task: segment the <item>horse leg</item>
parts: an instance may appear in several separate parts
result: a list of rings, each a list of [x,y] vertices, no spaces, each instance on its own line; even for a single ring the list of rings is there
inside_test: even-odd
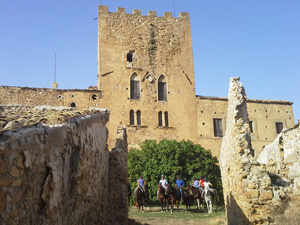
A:
[[[201,209],[200,202],[199,198],[195,199],[197,200],[197,209],[201,210],[199,209]]]

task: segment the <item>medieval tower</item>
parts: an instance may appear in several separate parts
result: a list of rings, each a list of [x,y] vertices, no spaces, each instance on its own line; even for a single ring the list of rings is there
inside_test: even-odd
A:
[[[180,13],[178,18],[173,17],[171,13],[164,13],[163,17],[158,17],[155,11],[149,11],[148,16],[142,16],[140,10],[133,10],[132,14],[127,15],[124,8],[118,8],[116,13],[108,12],[107,6],[99,6],[98,31],[98,87],[101,92],[102,100],[102,106],[111,110],[111,118],[108,126],[110,130],[114,130],[119,125],[127,125],[128,143],[133,143],[137,146],[143,141],[149,139],[159,140],[164,138],[177,140],[188,139],[197,142],[196,108],[193,57],[190,21],[188,13]],[[115,134],[110,132],[110,138],[115,140]]]

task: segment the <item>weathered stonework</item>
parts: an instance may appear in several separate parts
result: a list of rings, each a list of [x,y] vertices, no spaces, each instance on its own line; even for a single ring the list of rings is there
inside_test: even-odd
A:
[[[258,163],[254,156],[254,151],[251,145],[251,139],[249,129],[249,122],[247,110],[246,97],[244,89],[239,81],[239,78],[231,78],[230,83],[228,101],[227,122],[225,135],[223,139],[221,152],[220,163],[222,178],[224,197],[225,199],[227,224],[233,225],[236,224],[271,224],[279,213],[279,209],[283,209],[287,199],[297,194],[300,190],[294,191],[292,189],[293,185],[290,185],[295,181],[281,183],[282,180],[280,174],[284,172],[282,169],[278,169],[275,174],[270,174],[266,167]],[[299,131],[296,131],[297,135],[291,131],[292,135],[288,135],[291,142],[287,142],[287,146],[293,145],[292,150],[287,150],[287,155],[292,156],[289,162],[293,162],[294,167],[300,161],[297,155],[299,150],[294,147],[294,145],[298,146],[296,139],[299,137]],[[269,152],[268,155],[272,162],[276,162],[278,166],[281,162]],[[299,173],[291,173],[295,175]]]
[[[0,160],[1,164],[0,183],[0,224],[62,224],[119,224],[114,220],[122,218],[121,223],[125,224],[127,220],[127,206],[126,202],[120,200],[124,193],[116,194],[117,199],[112,199],[109,192],[111,183],[121,181],[120,185],[126,188],[127,166],[127,152],[125,147],[121,156],[110,156],[107,146],[107,130],[106,126],[109,116],[107,112],[92,111],[85,115],[79,115],[69,118],[65,123],[53,125],[39,123],[6,129],[0,131]],[[124,209],[119,212],[119,218],[111,208],[115,204]],[[123,169],[119,173],[115,172],[114,167]],[[43,110],[44,114],[47,114],[47,110]]]

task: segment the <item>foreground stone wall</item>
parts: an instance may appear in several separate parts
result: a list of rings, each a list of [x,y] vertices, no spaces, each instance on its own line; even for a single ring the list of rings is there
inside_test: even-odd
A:
[[[220,163],[222,178],[224,197],[225,199],[227,224],[233,225],[236,224],[271,224],[275,216],[278,212],[277,209],[281,208],[287,198],[288,188],[273,181],[264,166],[262,166],[254,159],[254,152],[251,145],[251,140],[249,130],[248,117],[245,92],[238,78],[231,78],[230,81],[228,100],[227,123],[225,135],[223,139],[221,152]]]
[[[108,197],[109,153],[107,149],[107,135],[106,124],[108,120],[108,114],[103,112],[69,119],[67,123],[56,125],[46,125],[40,123],[11,130],[2,130],[0,134],[0,218],[1,224],[79,224],[108,224],[109,219]]]

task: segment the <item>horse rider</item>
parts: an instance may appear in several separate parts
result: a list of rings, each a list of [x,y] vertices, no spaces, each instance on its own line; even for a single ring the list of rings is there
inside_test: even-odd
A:
[[[137,180],[138,186],[139,187],[137,187],[135,191],[137,190],[137,188],[140,188],[144,194],[145,192],[145,187],[144,186],[146,185],[146,181],[143,179],[142,175],[140,175],[138,181]]]
[[[196,178],[192,178],[192,186],[196,188],[199,188],[199,181],[197,180],[194,179]]]
[[[159,182],[164,189],[166,189],[168,184],[167,180],[165,178],[164,180],[164,175],[161,175],[161,180]],[[157,196],[158,198],[159,191],[157,191]]]
[[[162,187],[166,189],[168,184],[167,180],[165,178],[164,180],[164,175],[161,175],[161,180],[159,182],[162,186]]]
[[[177,175],[176,183],[177,189],[179,189],[181,196],[181,201],[183,201],[183,188],[185,185],[184,181],[181,179],[179,175]]]
[[[204,183],[203,185],[204,181],[203,179],[200,175],[199,180],[199,190],[200,188],[203,192],[204,188]]]
[[[204,184],[203,182],[204,188],[205,189],[206,189],[211,192],[213,191],[210,187],[210,186],[214,186],[207,180],[209,179],[205,177],[204,180]]]

